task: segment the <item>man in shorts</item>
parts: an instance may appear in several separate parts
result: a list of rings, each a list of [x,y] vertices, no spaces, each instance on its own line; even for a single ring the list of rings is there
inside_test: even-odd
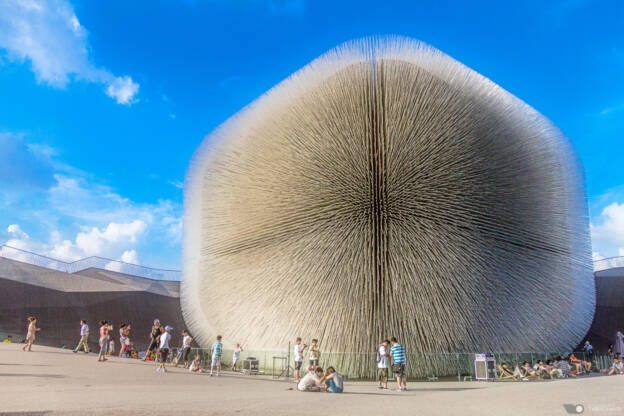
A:
[[[295,363],[294,374],[295,381],[297,384],[300,380],[300,372],[303,361],[303,356],[304,352],[308,345],[302,344],[302,338],[297,336],[296,341],[294,348],[294,365]]]
[[[211,349],[212,359],[211,363],[210,376],[213,376],[213,371],[216,366],[217,372],[216,376],[221,376],[221,367],[222,351],[223,347],[222,342],[222,335],[217,335],[216,342],[212,345]]]
[[[395,378],[396,378],[398,386],[397,391],[403,391],[407,390],[406,385],[406,359],[405,348],[403,345],[399,344],[396,337],[392,337],[391,342],[392,346],[390,350],[390,354],[393,360],[392,370]]]
[[[155,319],[151,330],[150,337],[150,343],[143,359],[144,362],[150,355],[154,351],[158,349],[159,343],[159,338],[162,332],[163,332],[160,323],[159,319]]]
[[[378,346],[377,359],[377,367],[378,389],[383,389],[387,390],[388,372],[390,354],[389,351],[389,340],[385,340]]]

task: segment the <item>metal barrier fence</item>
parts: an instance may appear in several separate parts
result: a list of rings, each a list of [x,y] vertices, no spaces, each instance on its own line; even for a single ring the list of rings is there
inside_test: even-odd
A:
[[[66,262],[13,247],[5,245],[0,245],[0,257],[54,270],[67,273],[76,273],[90,268],[94,268],[127,274],[140,277],[157,280],[164,280],[179,281],[182,273],[178,270],[156,269],[101,257],[94,256],[72,262]]]
[[[408,378],[412,380],[423,380],[433,376],[441,378],[445,377],[460,380],[465,376],[474,376],[474,365],[475,353],[406,354],[407,370]],[[377,371],[376,353],[322,353],[319,364],[323,369],[333,365],[346,379],[371,380],[376,379]],[[245,351],[241,353],[238,368],[240,369],[242,360],[251,357],[259,360],[260,371],[266,374],[286,374],[284,364],[291,366],[288,372],[292,378],[292,369],[294,365],[293,356],[285,350],[277,351]],[[516,353],[493,353],[497,364],[505,362],[512,366],[521,365],[525,360],[534,365],[538,360],[546,361],[559,356],[565,357],[569,353],[549,352],[520,352]],[[590,357],[584,352],[574,352],[575,356],[582,360],[592,362],[592,367],[598,369],[610,368],[613,356],[594,354]],[[191,353],[191,358],[200,353],[202,365],[209,369],[211,358],[209,349],[194,348]],[[223,350],[222,363],[224,370],[231,366],[233,354],[233,350]],[[273,357],[284,357],[288,360],[273,360]],[[307,366],[308,361],[306,357],[303,368]]]
[[[624,256],[620,256],[616,257],[612,257],[594,261],[594,270],[595,272],[618,267],[624,267]]]

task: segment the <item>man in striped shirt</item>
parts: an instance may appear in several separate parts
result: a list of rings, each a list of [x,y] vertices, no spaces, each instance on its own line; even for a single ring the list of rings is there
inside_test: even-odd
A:
[[[406,385],[406,359],[405,348],[403,345],[399,344],[396,337],[392,337],[391,342],[392,346],[390,350],[390,354],[393,360],[392,370],[395,377],[397,381],[398,387],[397,391],[403,391],[407,390]]]
[[[212,356],[211,365],[210,376],[213,376],[213,371],[216,366],[217,370],[217,376],[221,376],[221,362],[223,345],[222,344],[222,338],[219,334],[216,339],[216,342],[212,344],[211,350]]]

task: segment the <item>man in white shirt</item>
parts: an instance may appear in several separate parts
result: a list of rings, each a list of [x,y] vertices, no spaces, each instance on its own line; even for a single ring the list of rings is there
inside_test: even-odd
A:
[[[294,374],[294,378],[297,384],[300,380],[300,370],[302,365],[304,352],[308,345],[302,344],[301,337],[297,337],[296,342],[294,348],[294,361],[295,365]]]
[[[169,353],[169,342],[171,338],[171,333],[173,328],[169,326],[165,326],[165,332],[161,334],[159,340],[160,362],[159,366],[156,371],[163,372],[168,372],[165,368],[166,361]]]
[[[182,347],[183,351],[182,355],[183,357],[184,365],[185,369],[189,364],[189,354],[190,356],[192,338],[189,334],[187,330],[184,330],[183,333]]]
[[[82,346],[83,346],[85,354],[89,352],[88,342],[89,328],[85,320],[81,320],[80,323],[81,326],[80,331],[80,338],[81,336],[79,343],[72,352],[77,353]]]
[[[323,370],[321,367],[317,367],[316,369],[307,373],[299,382],[297,387],[298,391],[311,392],[321,392],[321,387],[323,374]]]
[[[388,389],[387,384],[388,379],[389,357],[390,357],[389,350],[389,340],[385,340],[378,346],[377,357],[377,365],[378,389]]]

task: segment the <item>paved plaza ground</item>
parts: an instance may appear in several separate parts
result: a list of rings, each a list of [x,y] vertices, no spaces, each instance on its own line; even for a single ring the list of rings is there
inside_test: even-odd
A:
[[[601,376],[554,381],[508,382],[428,382],[410,383],[408,392],[378,391],[371,382],[345,382],[345,394],[303,393],[292,390],[294,382],[275,381],[265,376],[247,376],[227,372],[221,377],[211,377],[207,374],[191,374],[181,368],[163,374],[155,372],[155,364],[135,360],[113,358],[104,363],[96,363],[97,356],[35,345],[31,353],[21,352],[21,344],[0,344],[0,415],[73,415],[267,415],[425,415],[567,415],[564,405],[583,404],[585,415],[624,415],[624,376]]]

